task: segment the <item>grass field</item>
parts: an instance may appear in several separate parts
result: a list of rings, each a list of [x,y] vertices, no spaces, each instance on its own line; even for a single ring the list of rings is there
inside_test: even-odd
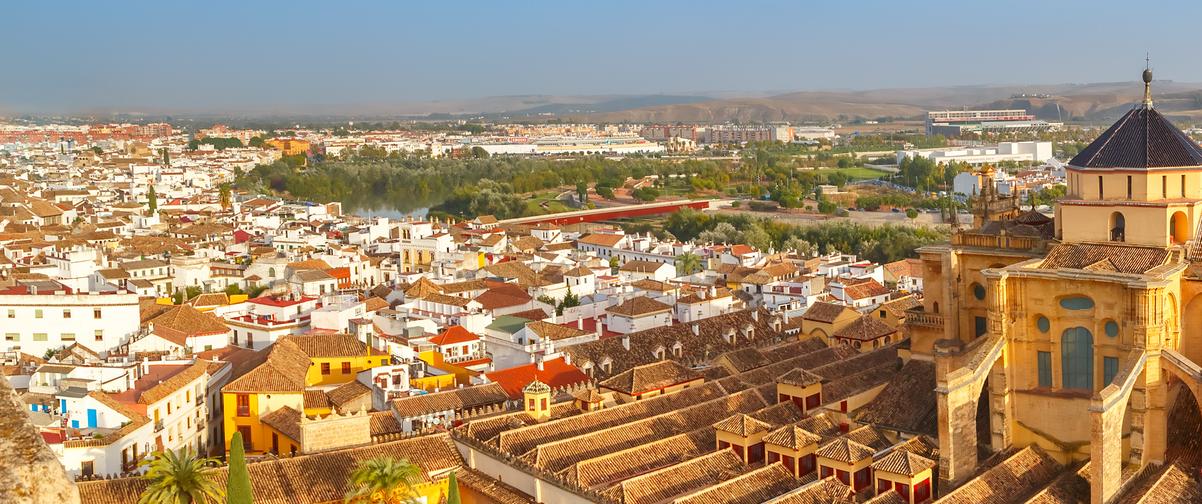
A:
[[[813,170],[812,173],[823,175],[834,173],[842,173],[853,180],[875,179],[890,174],[886,172],[866,167],[853,167],[849,168],[824,168]]]

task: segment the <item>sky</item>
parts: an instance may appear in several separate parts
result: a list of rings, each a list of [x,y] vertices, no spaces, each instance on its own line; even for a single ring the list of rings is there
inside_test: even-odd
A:
[[[992,84],[1040,84],[1135,81],[1149,52],[1157,78],[1202,83],[1195,47],[1202,2],[1058,1],[742,1],[473,1],[309,1],[105,2],[62,0],[5,3],[0,34],[0,112],[63,113],[100,110],[197,112],[280,109],[293,111],[315,106],[370,105],[514,95],[699,94],[722,91],[746,93]]]

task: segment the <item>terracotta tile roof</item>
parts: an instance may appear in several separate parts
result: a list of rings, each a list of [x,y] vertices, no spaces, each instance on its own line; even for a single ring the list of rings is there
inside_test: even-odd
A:
[[[827,323],[833,322],[842,314],[848,310],[855,311],[848,306],[819,301],[808,308],[806,312],[802,315],[804,319]]]
[[[1087,461],[1075,465],[1064,471],[1054,480],[1030,498],[1025,504],[1073,504],[1089,502],[1091,493],[1089,480],[1090,476],[1089,463]],[[1171,500],[1165,502],[1175,502],[1202,501],[1202,494],[1193,499]],[[1112,501],[1118,504],[1127,504],[1122,499],[1122,492]],[[1123,489],[1128,490],[1135,486],[1129,478]],[[1130,477],[1137,478],[1138,474]]]
[[[326,394],[332,404],[342,410],[346,404],[354,400],[362,398],[371,394],[372,390],[368,387],[356,380],[339,386],[327,392]]]
[[[714,360],[714,364],[724,366],[729,369],[732,373],[742,373],[771,363],[759,350],[755,348],[748,347],[726,352],[720,355]]]
[[[514,285],[507,284],[504,286],[496,287],[485,291],[476,297],[475,301],[479,302],[484,309],[491,310],[523,305],[531,302],[533,298],[523,289]]]
[[[399,418],[414,418],[429,414],[450,411],[459,411],[486,406],[500,404],[510,399],[504,388],[494,382],[490,384],[461,388],[395,399],[391,403],[391,408]]]
[[[605,309],[607,313],[635,317],[670,311],[672,307],[666,304],[644,296],[640,296],[629,299],[622,303]]]
[[[270,349],[264,362],[222,387],[222,392],[290,392],[301,393],[305,391],[305,378],[311,362],[309,356],[289,338],[280,338]]]
[[[677,287],[669,283],[648,279],[644,279],[631,283],[631,286],[638,289],[663,293],[676,290]]]
[[[613,247],[625,237],[624,235],[612,234],[588,234],[580,237],[577,241],[579,243],[604,247]]]
[[[1154,477],[1146,488],[1140,488],[1138,492],[1133,492],[1130,496],[1124,495],[1118,500],[1119,504],[1135,503],[1138,497],[1139,504],[1161,504],[1195,502],[1202,502],[1202,490],[1199,486],[1196,468],[1180,461],[1168,464],[1166,468]]]
[[[404,291],[406,299],[420,299],[432,294],[437,294],[442,292],[442,288],[426,277],[421,277]]]
[[[686,461],[712,451],[714,444],[714,433],[712,428],[703,428],[690,432],[666,437],[635,448],[619,451],[580,461],[564,472],[568,480],[584,488],[592,488],[609,485],[623,480]]]
[[[675,385],[701,379],[701,375],[695,371],[675,361],[669,360],[664,360],[658,362],[634,367],[599,383],[600,387],[630,395],[636,395],[669,387]]]
[[[592,333],[566,325],[556,324],[539,320],[535,320],[525,324],[526,328],[541,338],[554,341],[584,336],[588,335]]]
[[[290,407],[285,405],[270,412],[260,417],[260,421],[266,425],[276,430],[295,441],[300,442],[301,435],[300,422],[302,413]]]
[[[1164,264],[1171,257],[1169,249],[1161,247],[1148,247],[1127,245],[1074,243],[1076,244],[1060,244],[1053,247],[1040,265],[1040,269],[1056,269],[1060,268],[1083,269],[1107,260],[1111,268],[1121,273],[1142,274],[1153,268]]]
[[[436,474],[440,479],[449,471],[462,466],[462,459],[447,434],[437,434],[355,448],[248,463],[255,504],[315,504],[342,501],[347,491],[348,477],[359,461],[381,457],[405,458],[420,467],[426,479]],[[147,480],[138,477],[78,482],[81,500],[90,504],[125,504],[138,501],[140,494],[148,484]],[[213,472],[214,479],[221,488],[227,485],[226,467],[218,467]]]
[[[894,317],[900,319],[904,319],[906,315],[907,310],[921,306],[921,300],[912,295],[909,295],[891,300],[881,304],[880,309],[885,311]]]
[[[707,488],[741,474],[745,469],[741,459],[730,450],[721,450],[646,474],[626,480],[614,487],[608,494],[625,504],[650,504],[671,501],[673,498]]]
[[[888,295],[890,291],[874,279],[870,279],[867,281],[857,283],[853,285],[848,285],[844,287],[844,294],[848,297],[857,300],[886,295]]]
[[[935,391],[935,366],[933,362],[910,359],[901,369],[894,378],[890,379],[888,385],[870,402],[856,411],[853,416],[857,421],[912,433],[936,435],[937,406]]]
[[[431,293],[422,297],[422,299],[428,302],[463,308],[467,306],[472,300],[456,296],[446,295],[438,293]]]
[[[369,413],[370,430],[373,437],[399,433],[403,432],[403,427],[397,420],[392,411],[378,411]]]
[[[539,370],[537,364],[532,363],[485,373],[485,377],[501,386],[510,398],[517,398],[522,396],[522,389],[527,385],[537,379],[555,390],[576,384],[589,382],[590,378],[575,366],[568,363],[561,357],[543,361],[543,369]]]
[[[295,271],[300,270],[326,270],[331,268],[332,266],[325,261],[320,259],[310,259],[308,260],[299,261],[287,263],[286,267]]]
[[[653,273],[666,266],[668,264],[652,261],[634,259],[626,262],[620,266],[619,271],[635,273]]]
[[[696,493],[676,500],[673,504],[759,504],[801,486],[801,481],[793,478],[791,473],[780,464],[771,464],[728,480]]]
[[[365,300],[365,310],[368,312],[374,312],[382,309],[386,309],[390,307],[390,305],[388,301],[380,297],[373,296]]]
[[[841,437],[830,442],[818,448],[816,452],[818,456],[849,464],[861,461],[872,457],[875,451],[870,447],[843,437]]]
[[[469,468],[464,467],[455,471],[458,484],[471,490],[476,494],[482,495],[487,503],[494,504],[535,504],[535,499],[509,485]]]
[[[152,404],[169,396],[207,373],[208,362],[198,361],[151,388],[140,393],[137,401],[142,404]]]
[[[870,341],[892,335],[898,332],[898,330],[881,321],[879,318],[871,315],[862,315],[861,317],[835,332],[832,336],[838,338],[860,341]]]
[[[805,387],[813,384],[822,382],[823,378],[811,372],[801,368],[796,368],[777,378],[777,382],[801,387]]]
[[[918,278],[922,278],[922,260],[914,258],[907,258],[881,265],[884,269],[894,280],[905,276]]]
[[[858,502],[855,494],[850,487],[837,480],[833,475],[823,479],[810,484],[766,502],[769,504],[854,504]]]
[[[308,389],[303,392],[303,405],[304,409],[323,408],[327,408],[331,407],[330,399],[325,391],[316,389]]]
[[[740,436],[745,437],[758,433],[767,431],[771,429],[772,425],[754,418],[746,414],[736,414],[717,422],[713,425],[716,430],[726,432]]]
[[[794,424],[792,425],[787,425],[769,433],[763,439],[764,442],[787,448],[793,450],[799,450],[805,447],[820,442],[823,438],[817,434],[809,432]]]
[[[288,340],[293,343],[310,358],[351,357],[356,357],[372,355],[387,355],[380,351],[369,347],[355,336],[346,334],[313,334],[309,335],[285,336],[278,339],[276,344],[283,340]]]
[[[186,338],[209,335],[225,334],[231,330],[218,318],[210,313],[202,312],[187,304],[172,307],[148,322],[153,323],[155,333],[181,346],[186,346]]]
[[[673,360],[688,363],[698,363],[709,362],[715,355],[725,351],[748,346],[762,346],[780,341],[781,334],[772,326],[773,316],[766,311],[743,310],[706,318],[690,324],[675,324],[631,333],[622,338],[606,338],[564,347],[561,351],[571,355],[572,361],[583,368],[588,367],[591,362],[593,376],[603,379],[639,365],[653,363],[661,360],[654,351],[662,347]],[[680,343],[680,356],[676,356],[671,350]],[[611,365],[608,371],[601,366],[607,362]],[[629,350],[623,344],[624,340],[629,342]]]
[[[1063,468],[1058,462],[1037,445],[1030,445],[1016,451],[995,465],[944,496],[939,503],[954,504],[960,503],[985,504],[999,504],[1025,500],[1031,494],[1041,488],[1057,476]]]
[[[914,476],[927,469],[932,468],[938,464],[935,460],[928,459],[908,451],[902,450],[893,450],[887,455],[878,460],[874,461],[871,465],[875,471],[880,471],[907,476]]]
[[[431,338],[429,342],[435,345],[447,345],[479,341],[479,337],[462,326],[456,325],[448,328],[441,333]]]

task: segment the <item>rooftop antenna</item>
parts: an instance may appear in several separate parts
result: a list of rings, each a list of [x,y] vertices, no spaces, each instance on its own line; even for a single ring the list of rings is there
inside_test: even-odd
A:
[[[1146,109],[1153,109],[1153,104],[1151,96],[1150,85],[1152,81],[1152,72],[1150,68],[1150,55],[1146,55],[1146,67],[1142,75],[1145,86],[1143,104]]]

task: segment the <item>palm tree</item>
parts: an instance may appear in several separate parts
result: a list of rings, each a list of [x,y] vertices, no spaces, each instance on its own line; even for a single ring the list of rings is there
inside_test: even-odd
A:
[[[688,275],[693,273],[700,269],[700,257],[692,253],[685,253],[677,256],[675,261],[678,274],[683,275]]]
[[[346,502],[388,503],[411,502],[417,496],[413,488],[423,481],[421,468],[406,460],[387,457],[378,457],[359,461],[349,477],[349,488],[345,497]]]
[[[189,446],[176,451],[157,452],[139,465],[149,468],[142,477],[150,481],[149,485],[142,493],[139,499],[139,504],[201,504],[209,502],[218,503],[224,499],[224,491],[216,482],[213,477],[215,459],[199,457]]]

